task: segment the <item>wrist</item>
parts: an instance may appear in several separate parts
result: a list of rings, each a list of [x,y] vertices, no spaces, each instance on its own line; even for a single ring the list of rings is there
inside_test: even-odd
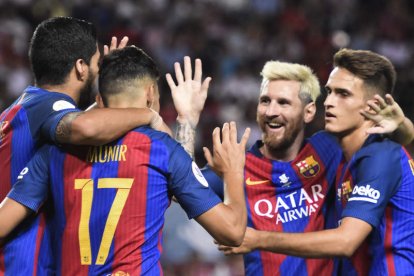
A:
[[[176,120],[178,124],[191,124],[189,125],[193,128],[196,128],[198,124],[200,115],[196,116],[186,116],[178,115]]]

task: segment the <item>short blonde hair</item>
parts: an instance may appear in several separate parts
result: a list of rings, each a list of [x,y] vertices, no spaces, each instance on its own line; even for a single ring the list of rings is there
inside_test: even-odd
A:
[[[315,102],[321,93],[318,79],[309,66],[293,63],[284,62],[276,61],[268,61],[264,66],[261,75],[263,77],[261,91],[269,81],[280,80],[288,80],[297,81],[301,83],[299,97],[306,103],[311,101]]]

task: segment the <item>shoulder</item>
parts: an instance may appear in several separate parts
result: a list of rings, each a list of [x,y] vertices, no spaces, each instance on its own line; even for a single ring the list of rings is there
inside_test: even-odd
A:
[[[167,148],[171,150],[181,145],[166,133],[161,131],[155,130],[148,126],[143,126],[136,128],[129,132],[125,137],[125,138],[129,137],[130,139],[135,136],[134,141],[136,138],[139,142],[143,143],[145,142],[153,144],[163,145]]]

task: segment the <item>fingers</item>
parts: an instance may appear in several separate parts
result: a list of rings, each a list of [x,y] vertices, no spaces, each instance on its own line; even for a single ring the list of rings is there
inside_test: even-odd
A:
[[[175,73],[178,85],[179,85],[184,82],[183,74],[182,73],[181,66],[179,62],[175,62],[174,65]]]
[[[200,59],[196,59],[195,62],[195,66],[194,81],[199,82],[201,82],[202,78],[202,63]]]
[[[207,94],[210,83],[212,79],[211,77],[207,77],[202,84],[201,88],[201,92],[205,93],[204,92]]]
[[[387,105],[387,104],[384,99],[380,96],[379,95],[375,95],[374,97],[377,102],[377,105],[382,109],[386,107]]]
[[[207,162],[210,167],[214,167],[212,155],[209,149],[205,147],[203,147],[203,150],[204,156]]]
[[[104,45],[104,55],[106,55],[110,52],[117,49],[121,49],[127,46],[128,40],[129,42],[129,37],[125,36],[123,37],[118,45],[117,41],[117,37],[113,36],[111,39],[111,42],[109,47],[106,45]]]
[[[370,120],[375,121],[376,115],[377,114],[372,114],[369,112],[365,110],[360,110],[360,114],[365,117],[365,118]]]
[[[171,75],[172,74],[167,73],[166,76],[166,80],[169,86],[171,91],[173,91],[176,87],[176,85]]]
[[[245,150],[247,143],[250,136],[251,130],[250,128],[246,128],[241,139],[240,144]]]
[[[129,42],[129,37],[125,36],[124,36],[120,42],[117,48],[117,49],[121,49],[127,46],[128,40]]]
[[[104,55],[107,55],[109,52],[109,47],[106,45],[104,45]]]
[[[381,111],[381,107],[379,103],[380,102],[378,102],[374,100],[368,100],[366,104],[367,104],[369,108],[370,108],[377,113],[379,113]]]
[[[388,105],[392,105],[394,104],[394,100],[392,96],[390,94],[386,94],[385,96],[385,100]]]
[[[221,145],[220,132],[220,130],[217,126],[213,131],[212,135],[213,141],[213,146],[216,147],[220,145]]]
[[[184,59],[184,72],[185,80],[191,80],[192,78],[192,71],[191,60],[189,56],[185,56]]]
[[[233,121],[231,122],[230,123],[229,131],[230,133],[230,142],[234,144],[237,144],[237,127],[235,122]]]
[[[228,123],[224,123],[222,129],[222,141],[223,145],[225,142],[226,144],[230,142],[230,124]],[[233,124],[235,124],[234,121]]]

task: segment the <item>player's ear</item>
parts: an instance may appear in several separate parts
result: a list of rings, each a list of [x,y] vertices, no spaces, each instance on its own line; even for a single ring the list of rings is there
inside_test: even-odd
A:
[[[88,74],[87,69],[87,65],[83,59],[77,59],[75,63],[74,70],[75,68],[76,75],[78,78],[78,79],[83,81],[87,75]]]
[[[104,108],[104,105],[101,95],[98,93],[95,98],[97,105],[99,108]]]
[[[147,107],[152,108],[153,102],[154,104],[155,96],[155,91],[154,87],[155,88],[153,84],[149,84],[146,90],[147,102]]]
[[[316,106],[315,102],[311,102],[307,104],[306,103],[304,110],[304,121],[305,123],[309,123],[314,119],[316,112]]]

